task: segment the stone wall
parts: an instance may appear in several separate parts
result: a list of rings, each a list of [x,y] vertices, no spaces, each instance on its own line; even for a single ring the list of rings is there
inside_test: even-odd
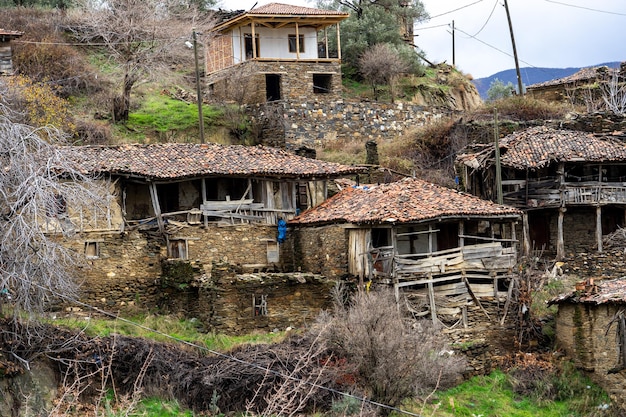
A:
[[[78,253],[84,253],[87,241],[97,243],[100,254],[97,258],[87,259],[85,266],[81,266],[78,275],[81,281],[81,301],[111,310],[123,309],[127,307],[152,308],[159,303],[164,287],[174,287],[183,288],[190,284],[191,280],[201,281],[210,278],[213,262],[227,262],[240,267],[242,271],[255,271],[271,269],[279,269],[280,265],[269,264],[267,260],[267,242],[275,239],[277,229],[273,226],[243,224],[232,226],[219,226],[212,225],[207,228],[187,226],[180,229],[176,235],[172,235],[170,239],[186,240],[188,247],[188,262],[191,272],[180,272],[171,267],[174,261],[168,261],[167,246],[164,240],[138,231],[103,234],[82,234],[67,243]],[[169,274],[164,274],[164,268],[170,270]]]
[[[323,226],[325,227],[306,228],[308,227],[290,229],[287,240],[282,247],[284,262],[291,262],[284,265],[287,270],[304,271],[322,275],[334,279],[338,279],[347,275],[348,267],[348,235],[346,229],[340,226]]]
[[[250,60],[207,76],[208,96],[210,100],[219,102],[228,101],[243,104],[264,103],[268,100],[267,75],[276,75],[279,80],[279,97],[272,97],[272,100],[282,100],[292,102],[301,102],[314,99],[319,96],[324,100],[338,100],[341,96],[342,87],[341,80],[341,69],[338,61],[327,62],[289,61],[274,61]],[[327,89],[314,88],[314,75],[326,77],[328,81]]]
[[[198,293],[199,297],[197,317],[204,323],[209,323],[209,329],[218,333],[233,334],[242,334],[260,331],[284,330],[290,327],[298,327],[314,321],[321,310],[331,307],[331,291],[336,281],[326,279],[322,276],[308,273],[270,273],[240,274],[228,265],[221,264],[214,267],[211,285],[201,288]],[[259,303],[263,298],[266,302],[266,314],[261,314],[253,305],[254,301]]]
[[[615,373],[608,372],[617,366],[619,350],[616,337],[617,326],[613,325],[609,329],[609,324],[618,310],[623,309],[624,305],[613,305],[605,304],[596,306],[574,303],[561,303],[559,307],[556,319],[556,331],[557,346],[565,351],[568,357],[572,359],[576,366],[588,372],[591,378],[609,393],[614,403],[620,406],[626,413],[626,369]]]
[[[303,101],[283,101],[254,106],[248,106],[248,111],[253,121],[260,124],[271,108],[275,109],[271,113],[279,115],[283,119],[284,139],[288,146],[295,147],[303,146],[312,147],[319,146],[326,141],[340,139],[360,139],[364,143],[369,140],[390,140],[405,133],[410,128],[424,125],[439,119],[450,113],[443,110],[434,112],[422,106],[404,103],[383,103],[337,100],[316,100]]]

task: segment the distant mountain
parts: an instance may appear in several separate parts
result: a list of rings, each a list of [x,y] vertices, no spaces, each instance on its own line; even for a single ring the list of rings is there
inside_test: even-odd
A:
[[[525,67],[520,69],[523,85],[526,86],[569,76],[586,67],[554,68]],[[505,84],[511,83],[517,88],[517,78],[515,69],[508,69],[510,70],[501,71],[490,76],[473,80],[474,85],[475,85],[482,99],[486,99],[488,90],[492,82],[497,78]],[[594,67],[607,66],[611,68],[619,68],[620,62],[618,61],[598,64],[589,67]]]

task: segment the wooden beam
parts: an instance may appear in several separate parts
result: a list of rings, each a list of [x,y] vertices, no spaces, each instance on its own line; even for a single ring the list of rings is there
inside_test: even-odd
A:
[[[557,226],[557,249],[556,260],[560,260],[564,259],[565,255],[564,244],[564,235],[563,226],[564,214],[566,210],[564,207],[559,208]]]
[[[428,291],[429,301],[431,313],[431,318],[433,322],[433,326],[438,327],[438,324],[436,312],[436,308],[434,294],[434,287],[432,282],[428,282]]]
[[[596,231],[597,249],[599,253],[603,253],[602,240],[602,207],[597,205],[596,210]]]
[[[525,211],[522,216],[522,223],[523,245],[523,253],[525,256],[529,256],[531,250],[530,245],[529,228],[528,215]]]
[[[155,182],[149,183],[149,188],[151,196],[152,203],[155,214],[160,232],[163,233],[165,232],[164,228],[164,224],[161,211],[160,206],[158,199],[158,195]]]

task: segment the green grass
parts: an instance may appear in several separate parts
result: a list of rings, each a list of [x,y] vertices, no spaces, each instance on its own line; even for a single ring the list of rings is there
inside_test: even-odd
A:
[[[572,368],[566,370],[559,376],[555,376],[553,382],[561,394],[555,401],[548,401],[532,396],[522,397],[514,392],[511,376],[497,370],[486,376],[477,376],[449,390],[435,394],[425,406],[413,404],[406,404],[406,409],[424,416],[503,417],[555,417],[612,415],[608,412],[603,413],[597,409],[601,404],[609,402],[607,395],[594,385],[585,377]],[[400,417],[400,413],[395,416]]]
[[[179,132],[197,128],[198,126],[198,108],[196,104],[190,103],[186,103],[182,101],[173,99],[165,95],[152,95],[145,98],[138,109],[129,114],[129,119],[126,125],[128,129],[147,132],[152,131],[164,134],[167,132]],[[206,127],[215,124],[222,114],[221,110],[203,104],[203,118]]]
[[[136,316],[128,319],[131,323],[125,321],[94,317],[73,317],[53,320],[52,324],[78,330],[83,330],[87,335],[104,337],[116,334],[137,337],[141,337],[161,342],[171,342],[173,338],[205,347],[210,350],[227,351],[244,344],[275,343],[279,342],[285,338],[285,332],[269,333],[253,333],[245,335],[235,336],[204,332],[197,320],[182,319],[173,316],[159,315],[149,315],[145,316]],[[140,327],[132,323],[140,324],[146,328]]]

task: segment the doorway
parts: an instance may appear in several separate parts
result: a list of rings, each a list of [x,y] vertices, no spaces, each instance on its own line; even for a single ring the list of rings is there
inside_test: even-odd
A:
[[[276,74],[266,74],[266,101],[276,101],[281,99],[280,82],[280,75]]]

